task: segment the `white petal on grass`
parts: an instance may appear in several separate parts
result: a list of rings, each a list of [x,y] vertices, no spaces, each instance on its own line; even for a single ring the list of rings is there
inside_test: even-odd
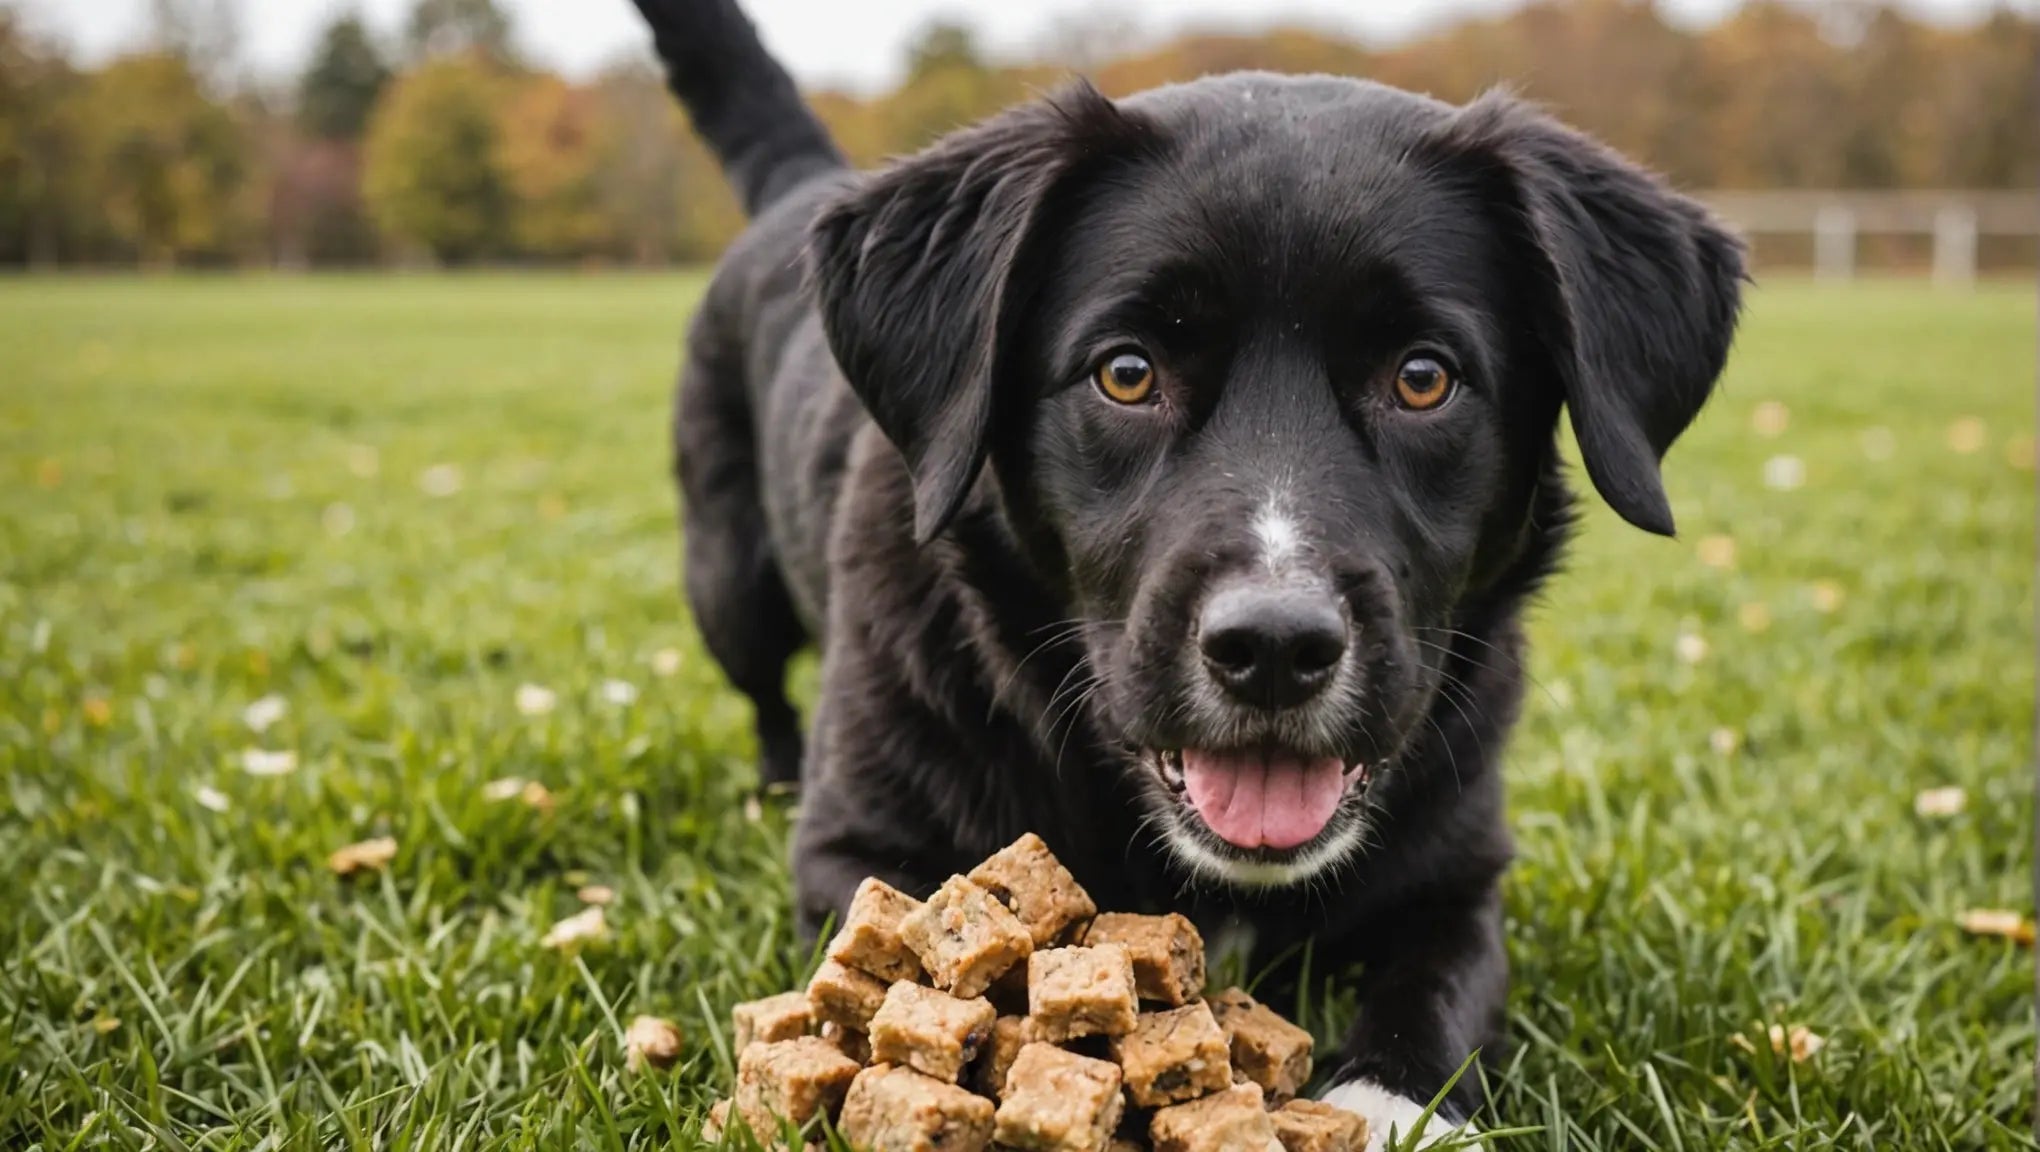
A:
[[[639,1015],[632,1020],[624,1036],[628,1069],[633,1072],[641,1071],[647,1065],[662,1069],[669,1067],[678,1060],[682,1046],[682,1035],[678,1027],[671,1021],[647,1015]]]
[[[481,792],[484,799],[491,802],[507,801],[518,796],[526,786],[526,781],[519,777],[506,777],[489,781],[483,785]]]
[[[397,853],[397,842],[392,837],[379,837],[346,846],[332,853],[327,860],[329,869],[337,875],[346,876],[358,871],[381,871],[392,861]]]
[[[602,907],[590,906],[575,914],[559,921],[548,930],[541,940],[541,945],[548,948],[561,949],[601,940],[607,936],[608,928]]]
[[[270,694],[259,698],[245,707],[242,716],[245,725],[252,731],[259,733],[266,731],[288,713],[288,702],[280,695]]]
[[[519,712],[527,716],[539,716],[552,712],[557,702],[557,697],[554,691],[539,685],[527,683],[519,686],[515,694],[515,705]]]
[[[618,679],[608,679],[603,682],[600,689],[602,697],[609,703],[620,707],[629,705],[635,702],[639,694],[638,688],[631,682]]]
[[[1798,489],[1806,482],[1805,464],[1799,457],[1791,455],[1779,455],[1771,458],[1764,464],[1763,475],[1765,486],[1776,491],[1789,491]]]
[[[329,536],[343,537],[351,533],[356,523],[355,514],[350,505],[344,502],[334,502],[327,505],[321,515],[322,526]]]
[[[1964,417],[1953,422],[1947,430],[1946,441],[1950,450],[1960,454],[1972,454],[1982,449],[1988,441],[1988,430],[1983,421],[1975,417]]]
[[[1768,438],[1774,438],[1782,434],[1789,425],[1790,415],[1788,407],[1779,401],[1767,400],[1758,404],[1752,411],[1752,427],[1758,435]]]
[[[274,777],[290,774],[298,769],[298,757],[296,751],[286,750],[273,751],[259,748],[247,748],[242,752],[242,768],[247,774],[262,777]]]
[[[677,649],[666,648],[654,652],[650,660],[652,669],[659,677],[671,677],[680,670],[682,662],[681,654]]]
[[[1675,642],[1675,652],[1681,661],[1690,664],[1696,664],[1705,659],[1709,650],[1707,640],[1695,633],[1687,632],[1680,635]]]
[[[425,469],[419,476],[419,488],[427,495],[435,497],[447,497],[459,492],[463,484],[463,477],[460,468],[453,464],[438,464]]]
[[[216,813],[226,813],[230,807],[230,800],[224,793],[210,786],[199,786],[194,791],[194,796],[199,806]]]
[[[1896,441],[1895,436],[1889,428],[1881,426],[1874,426],[1863,431],[1860,436],[1860,447],[1865,457],[1870,460],[1880,462],[1890,460],[1895,453]]]
[[[1954,816],[1965,810],[1967,799],[1966,790],[1959,786],[1945,786],[1924,790],[1917,794],[1914,801],[1914,813],[1923,818],[1942,818]]]

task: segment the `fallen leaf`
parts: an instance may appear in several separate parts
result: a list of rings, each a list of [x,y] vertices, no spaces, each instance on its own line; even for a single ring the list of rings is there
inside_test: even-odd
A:
[[[680,670],[682,662],[681,654],[677,649],[666,648],[654,652],[650,660],[651,667],[656,674],[662,677],[674,676]]]
[[[346,876],[358,871],[380,871],[394,859],[398,849],[397,842],[392,837],[379,837],[346,846],[332,853],[327,860],[329,869],[337,875]]]
[[[38,463],[36,475],[39,486],[46,489],[56,488],[61,483],[63,472],[61,463],[53,458],[46,458]]]
[[[608,703],[621,707],[630,705],[635,702],[639,694],[638,688],[630,682],[618,679],[604,680],[601,686],[601,694]]]
[[[1798,489],[1804,484],[1806,476],[1804,463],[1799,457],[1791,455],[1779,455],[1771,458],[1764,464],[1763,475],[1765,486],[1776,491],[1789,491]]]
[[[679,1058],[683,1040],[679,1028],[671,1021],[647,1015],[640,1015],[633,1018],[624,1036],[628,1069],[633,1072],[641,1071],[646,1065],[662,1069],[669,1067]]]
[[[1960,454],[1970,454],[1982,449],[1987,441],[1987,427],[1981,419],[1974,417],[1964,417],[1953,422],[1947,430],[1946,441],[1950,450]]]
[[[1745,630],[1753,634],[1767,631],[1773,622],[1769,608],[1765,603],[1753,601],[1741,605],[1738,611],[1738,621]]]
[[[1725,570],[1732,569],[1736,566],[1737,552],[1736,543],[1733,537],[1725,535],[1712,535],[1701,538],[1697,546],[1698,556],[1702,563],[1709,567]]]
[[[747,821],[755,824],[761,822],[763,817],[763,809],[762,804],[756,795],[750,795],[745,798],[743,812]]]
[[[600,906],[591,906],[580,912],[559,921],[540,940],[543,947],[561,949],[606,938],[608,928],[603,910]]]
[[[1769,400],[1759,403],[1752,411],[1752,427],[1759,435],[1769,438],[1778,437],[1788,428],[1790,416],[1789,409],[1782,402]]]
[[[208,786],[200,786],[194,790],[195,800],[203,807],[215,813],[223,813],[229,810],[230,802],[227,796],[215,788]]]
[[[1966,792],[1961,786],[1945,786],[1921,791],[1915,796],[1914,807],[1915,814],[1923,818],[1948,817],[1961,813],[1966,807]]]
[[[289,704],[282,696],[271,694],[259,698],[245,707],[242,714],[244,724],[251,730],[259,734],[267,730],[287,714]]]
[[[1793,1063],[1804,1063],[1826,1046],[1826,1039],[1803,1025],[1771,1025],[1766,1031],[1772,1051],[1779,1055],[1788,1056]],[[1731,1042],[1746,1052],[1755,1052],[1755,1045],[1744,1035],[1739,1033],[1731,1037]]]
[[[1710,748],[1718,755],[1727,756],[1736,752],[1741,745],[1741,736],[1734,728],[1720,727],[1711,731],[1709,739]]]
[[[94,1032],[102,1036],[110,1034],[121,1027],[122,1021],[117,1017],[102,1015],[96,1017],[88,1023],[88,1027]]]
[[[556,705],[557,697],[554,691],[539,685],[527,683],[519,686],[515,694],[515,705],[519,712],[527,716],[540,716],[551,712]]]
[[[461,489],[463,482],[463,476],[458,466],[451,464],[437,464],[426,469],[420,474],[418,482],[420,488],[425,494],[435,497],[445,497],[453,495]]]
[[[2035,938],[2035,924],[2017,911],[2002,909],[1971,909],[1957,915],[1957,922],[1963,931],[1973,935],[2007,938],[2024,945],[2033,945]]]
[[[257,748],[247,748],[242,755],[242,768],[248,775],[268,777],[287,775],[298,769],[298,757],[294,751],[286,750],[273,751]]]
[[[1697,664],[1707,656],[1709,648],[1705,638],[1689,632],[1680,634],[1675,643],[1675,652],[1681,661],[1690,664]]]
[[[1839,584],[1832,581],[1818,581],[1812,587],[1812,603],[1816,610],[1824,614],[1830,614],[1838,610],[1845,598],[1844,590]]]
[[[614,890],[608,886],[593,884],[588,884],[579,888],[576,893],[577,898],[584,904],[600,906],[607,906],[615,900]]]
[[[545,785],[536,781],[529,781],[519,790],[518,796],[527,806],[548,815],[554,810],[556,803],[553,795]]]
[[[112,709],[109,699],[99,696],[85,698],[81,706],[81,712],[85,720],[94,727],[103,727],[110,723],[112,716]]]

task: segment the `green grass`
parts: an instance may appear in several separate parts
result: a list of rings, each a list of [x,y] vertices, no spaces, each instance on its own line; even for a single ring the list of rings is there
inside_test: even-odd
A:
[[[595,1148],[687,1146],[728,1065],[717,1035],[731,1002],[785,988],[802,967],[788,925],[784,811],[749,804],[747,712],[709,665],[682,611],[664,424],[681,323],[700,281],[680,277],[0,281],[0,870],[0,1146],[55,1148]],[[2021,287],[1952,295],[1900,284],[1826,290],[1787,283],[1758,291],[1723,393],[1669,463],[1681,542],[1635,534],[1596,506],[1571,566],[1535,617],[1535,692],[1509,758],[1520,859],[1509,886],[1513,1037],[1488,1121],[1537,1128],[1509,1148],[2031,1148],[2034,1041],[2030,952],[1955,927],[1963,908],[2032,906],[2034,294]],[[626,1074],[619,1025],[641,1011],[675,1018],[687,1035],[687,1059],[670,1074]],[[609,943],[565,956],[538,943],[588,880],[615,887]],[[1809,1025],[1829,1043],[1803,1065],[1733,1043],[1758,1022]],[[385,833],[400,845],[387,872],[340,880],[324,864],[331,849]],[[543,781],[557,798],[553,813],[482,796],[502,776]],[[1968,811],[1943,821],[1913,815],[1914,792],[1945,783],[1968,789]],[[241,770],[246,747],[295,750],[298,771],[265,778]],[[268,693],[289,701],[287,716],[257,736],[242,709]],[[1768,489],[1765,461],[1787,453],[1803,461],[1803,488]],[[556,711],[528,718],[513,703],[524,682],[556,690]],[[1751,430],[1762,400],[1789,404],[1790,426],[1774,439]],[[1979,451],[1951,451],[1948,428],[1963,416],[1984,422]],[[1698,541],[1733,534],[1734,570],[1703,564]],[[427,495],[420,474],[457,464],[459,491]],[[627,707],[604,698],[609,678],[642,689]],[[677,675],[656,675],[654,652],[679,651]],[[1681,658],[1682,633],[1705,639],[1703,659]],[[1747,604],[1765,605],[1768,629],[1741,625]]]

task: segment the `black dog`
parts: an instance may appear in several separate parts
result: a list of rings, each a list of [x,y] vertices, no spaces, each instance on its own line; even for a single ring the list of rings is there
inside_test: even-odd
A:
[[[1557,559],[1571,520],[1555,432],[1566,409],[1595,489],[1631,524],[1668,535],[1673,527],[1658,460],[1706,401],[1732,340],[1744,267],[1740,245],[1698,207],[1591,141],[1504,97],[1457,107],[1355,79],[1235,73],[1110,101],[1086,86],[1002,113],[870,176],[852,175],[732,0],[638,0],[678,93],[756,219],[719,268],[690,334],[675,425],[690,600],[712,654],[755,703],[765,778],[803,786],[794,862],[800,911],[812,931],[870,874],[921,894],[1029,829],[1042,836],[1106,908],[1183,911],[1294,986],[1302,955],[1358,990],[1359,1021],[1330,1062],[1336,1099],[1402,1129],[1472,1053],[1497,1044],[1507,978],[1497,884],[1509,858],[1498,760],[1522,693],[1520,614]],[[806,754],[782,685],[785,661],[811,638],[824,646],[821,696]],[[1478,1102],[1469,1076],[1445,1108],[1456,1122]]]

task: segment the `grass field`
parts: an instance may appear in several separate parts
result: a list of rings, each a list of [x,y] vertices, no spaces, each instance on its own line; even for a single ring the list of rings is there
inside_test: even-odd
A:
[[[0,871],[0,1146],[12,1148],[685,1148],[728,1066],[719,1031],[733,1001],[782,989],[801,973],[788,924],[784,810],[749,802],[747,713],[708,664],[682,611],[664,423],[679,331],[700,281],[679,277],[0,281]],[[1825,290],[1790,283],[1758,291],[1723,393],[1669,463],[1682,540],[1648,539],[1599,509],[1535,623],[1537,690],[1513,744],[1511,797],[1521,856],[1509,887],[1513,1039],[1486,1121],[1537,1129],[1496,1143],[1516,1149],[2033,1148],[2032,953],[1956,927],[1963,909],[2032,907],[2034,295],[2029,287],[1949,294],[1896,284]],[[668,1074],[627,1074],[619,1034],[637,1012],[672,1017],[687,1034],[685,1062]],[[614,888],[608,941],[574,953],[540,943],[589,882]],[[336,878],[329,852],[383,834],[397,842],[388,870]],[[1827,1044],[1802,1064],[1772,1052],[1757,1024],[1806,1025]],[[1967,789],[1960,815],[1916,816],[1915,793],[1942,784]],[[542,782],[551,807],[488,792],[503,777]],[[273,694],[287,710],[258,733],[243,712]],[[525,684],[555,693],[549,713],[519,710]]]

